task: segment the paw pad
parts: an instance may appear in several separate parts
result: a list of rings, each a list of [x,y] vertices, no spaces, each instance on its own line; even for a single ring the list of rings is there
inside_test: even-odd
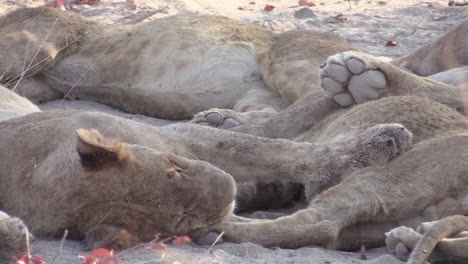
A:
[[[240,123],[237,119],[237,114],[235,111],[227,109],[217,109],[215,110],[210,110],[198,113],[191,121],[191,122],[196,124],[214,127],[222,129],[228,129],[240,125]]]
[[[214,112],[212,112],[205,115],[206,123],[210,124],[210,125],[212,124],[216,126],[218,126],[222,124],[223,122],[223,118],[221,114]]]
[[[384,73],[371,65],[378,63],[373,57],[363,54],[355,52],[345,52],[329,57],[325,64],[321,66],[320,76],[322,88],[333,97],[336,102],[342,106],[349,106],[355,103],[363,103],[367,101],[379,99],[382,95],[383,91],[386,86],[386,81]]]

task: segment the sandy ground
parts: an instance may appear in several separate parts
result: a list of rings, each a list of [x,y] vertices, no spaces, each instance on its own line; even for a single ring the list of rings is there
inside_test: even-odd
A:
[[[468,7],[447,7],[447,0],[432,1],[400,0],[377,1],[373,0],[313,0],[316,6],[308,8],[300,7],[295,0],[157,0],[136,0],[137,8],[133,11],[130,5],[123,0],[102,0],[96,5],[71,5],[74,9],[90,19],[112,24],[122,24],[131,22],[155,10],[160,11],[146,20],[151,20],[174,14],[194,13],[222,15],[257,24],[274,31],[298,30],[309,29],[336,32],[368,53],[379,56],[397,57],[408,53],[425,43],[436,38],[468,16]],[[360,254],[325,250],[318,248],[308,247],[295,250],[269,249],[250,243],[235,244],[224,243],[211,248],[194,245],[174,246],[170,245],[163,259],[160,252],[144,247],[129,251],[119,253],[122,263],[169,263],[177,260],[183,263],[295,263],[315,263],[320,264],[343,263],[361,263],[390,264],[403,263],[388,255],[384,247],[367,251],[368,261],[360,260]],[[138,121],[160,126],[171,122],[138,115],[130,115],[96,103],[73,101],[57,102],[40,106],[44,109],[68,108],[91,109],[107,112]],[[90,254],[81,242],[67,240],[55,263],[84,263],[78,256]],[[32,246],[33,254],[41,256],[51,264],[59,249],[60,241],[37,239]],[[33,7],[43,5],[46,0],[0,0],[0,16],[20,7]],[[262,9],[268,4],[276,7],[268,13]],[[395,46],[385,45],[389,41],[394,41]]]

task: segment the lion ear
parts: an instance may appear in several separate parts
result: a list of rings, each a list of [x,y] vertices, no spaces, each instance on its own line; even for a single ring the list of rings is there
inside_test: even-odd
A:
[[[121,144],[120,140],[104,138],[97,130],[77,129],[76,132],[78,140],[77,150],[83,167],[90,169],[100,169],[108,166],[123,165],[128,165],[133,159],[132,151]]]

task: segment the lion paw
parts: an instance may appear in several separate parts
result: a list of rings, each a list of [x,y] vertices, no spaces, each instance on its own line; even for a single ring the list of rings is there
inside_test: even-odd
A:
[[[398,155],[409,150],[412,146],[412,142],[413,134],[407,129],[403,125],[395,123],[396,124],[381,124],[373,126],[367,129],[365,133],[365,137],[367,140],[367,144],[371,143],[371,141],[376,141],[386,142],[386,146],[392,145],[395,149],[395,154]]]
[[[241,117],[236,111],[228,109],[209,109],[211,110],[204,111],[197,114],[194,117],[190,122],[222,129],[228,129],[237,126],[241,124]]]
[[[27,230],[25,225],[19,218],[11,217],[4,212],[0,211],[0,263],[9,263],[14,256],[20,256],[25,255],[27,251],[26,234]],[[29,240],[33,239],[33,235],[29,234]]]
[[[405,261],[409,258],[411,251],[415,246],[418,241],[422,236],[421,234],[417,232],[410,228],[404,226],[400,226],[391,230],[385,234],[386,236],[385,242],[389,250],[399,259]]]
[[[412,133],[400,124],[379,124],[366,129],[364,133],[358,135],[358,151],[355,152],[357,156],[355,160],[363,167],[374,165],[384,164],[401,154],[409,150],[412,146]]]
[[[368,55],[362,53],[350,51],[330,56],[325,64],[321,66],[320,76],[322,88],[333,97],[336,102],[342,106],[349,106],[355,103],[362,103],[367,101],[379,99],[382,95],[387,83],[383,72],[376,67],[376,59]]]
[[[416,228],[416,231],[410,228],[403,226],[398,227],[391,230],[385,234],[386,236],[385,242],[389,250],[399,259],[405,261],[409,258],[411,252],[415,247],[417,243],[422,237],[437,221],[433,221],[431,222],[425,222],[420,225]]]

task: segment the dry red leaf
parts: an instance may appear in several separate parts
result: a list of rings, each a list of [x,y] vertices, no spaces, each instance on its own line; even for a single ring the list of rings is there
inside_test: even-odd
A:
[[[57,0],[57,7],[62,9],[65,10],[67,5],[65,4],[64,0]]]
[[[275,7],[276,6],[270,5],[266,5],[264,8],[264,10],[269,12],[273,10]]]
[[[113,255],[113,251],[103,248],[98,248],[94,250],[93,250],[90,255],[86,258],[84,264],[93,264],[97,263],[102,264],[111,264],[111,261],[115,264],[119,264],[119,260],[116,258],[114,258],[110,261],[102,262],[100,260],[104,261],[108,259],[111,259]]]
[[[314,2],[306,0],[299,0],[298,3],[299,6],[310,6],[308,7],[316,6],[316,4]]]
[[[159,250],[166,250],[167,248],[167,247],[164,243],[160,242],[156,243],[153,245],[153,247],[154,249]]]
[[[82,0],[82,3],[85,4],[89,5],[93,5],[97,4],[97,2],[101,1],[99,0]]]
[[[397,42],[393,41],[387,41],[385,44],[385,46],[397,46]]]
[[[172,241],[173,244],[178,245],[182,245],[187,244],[191,242],[191,238],[187,236],[176,236]]]
[[[46,263],[41,257],[33,255],[32,255],[29,259],[27,255],[24,255],[20,258],[14,257],[13,262],[15,264],[44,264]],[[30,261],[31,259],[31,263]]]
[[[130,8],[131,10],[135,10],[137,9],[137,5],[136,5],[134,0],[126,0],[127,3],[130,4]]]

